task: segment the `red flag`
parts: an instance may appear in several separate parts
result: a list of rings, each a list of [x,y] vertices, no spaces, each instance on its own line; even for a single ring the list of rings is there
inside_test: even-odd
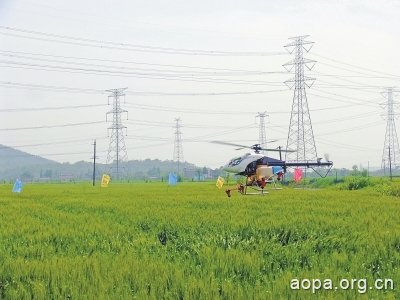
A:
[[[294,180],[297,184],[298,183],[301,181],[303,174],[303,170],[299,168],[295,168],[294,173]]]

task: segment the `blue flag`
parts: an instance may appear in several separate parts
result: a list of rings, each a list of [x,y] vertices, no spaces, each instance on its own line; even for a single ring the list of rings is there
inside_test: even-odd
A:
[[[279,166],[275,166],[271,168],[273,168],[273,174],[277,174],[282,171],[283,171],[283,168]]]
[[[169,185],[176,185],[178,181],[178,176],[174,173],[169,173],[169,177],[168,182]]]
[[[22,192],[23,184],[21,180],[20,179],[16,179],[15,183],[14,184],[12,192],[15,193],[20,193]]]

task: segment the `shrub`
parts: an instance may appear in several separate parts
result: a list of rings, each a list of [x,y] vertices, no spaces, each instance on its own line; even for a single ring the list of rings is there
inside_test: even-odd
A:
[[[343,183],[341,185],[340,183],[339,189],[346,190],[356,190],[364,188],[371,185],[371,182],[369,178],[368,177],[356,176],[350,176],[345,178]]]

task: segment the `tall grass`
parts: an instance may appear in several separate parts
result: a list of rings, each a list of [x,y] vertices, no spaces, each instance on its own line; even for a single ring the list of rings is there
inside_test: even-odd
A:
[[[330,278],[335,281],[344,278],[390,278],[400,284],[400,226],[398,198],[367,189],[354,191],[328,189],[314,190],[294,190],[289,188],[271,192],[264,196],[240,196],[235,194],[229,199],[211,183],[183,183],[173,188],[159,183],[137,184],[115,184],[105,189],[84,184],[68,185],[26,185],[24,193],[17,195],[10,194],[11,185],[0,185],[0,298],[13,299],[132,299],[306,299],[314,297],[321,299],[385,298],[400,299],[400,290],[382,291],[372,290],[363,295],[354,290],[320,291],[314,295],[309,291],[291,291],[289,285],[292,278]]]

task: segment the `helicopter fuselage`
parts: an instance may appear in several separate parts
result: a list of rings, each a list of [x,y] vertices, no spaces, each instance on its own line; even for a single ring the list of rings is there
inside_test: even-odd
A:
[[[287,167],[303,167],[307,168],[322,167],[329,167],[329,171],[331,169],[333,164],[331,161],[323,162],[319,158],[315,161],[288,162],[272,158],[259,153],[254,153],[252,154],[249,153],[233,159],[226,165],[222,169],[227,172],[245,176],[250,176],[256,173],[257,167],[262,166],[277,167],[281,167],[285,173]]]

